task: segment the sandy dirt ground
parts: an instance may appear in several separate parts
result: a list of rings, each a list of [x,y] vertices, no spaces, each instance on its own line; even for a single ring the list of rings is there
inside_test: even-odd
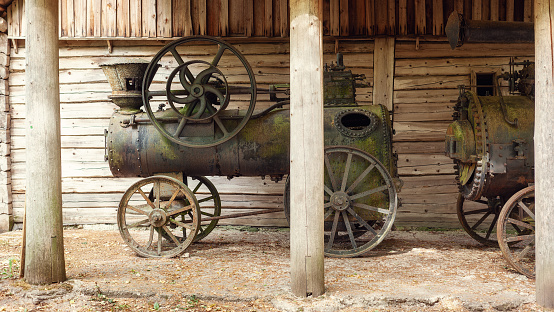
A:
[[[289,239],[288,229],[269,229],[218,227],[206,239],[192,245],[182,257],[169,259],[152,259],[138,257],[125,245],[117,230],[65,229],[64,236],[67,282],[45,286],[31,286],[18,278],[22,231],[0,233],[0,311],[326,311],[542,311],[546,311],[535,304],[535,282],[511,270],[505,262],[499,249],[481,246],[462,231],[393,231],[386,240],[364,257],[343,259],[325,258],[325,295],[315,298],[302,298],[294,296],[290,290]]]

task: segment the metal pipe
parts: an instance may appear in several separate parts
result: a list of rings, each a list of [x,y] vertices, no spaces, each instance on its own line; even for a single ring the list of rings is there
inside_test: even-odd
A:
[[[467,20],[460,14],[455,11],[449,16],[445,30],[452,49],[462,46],[465,43],[534,43],[534,24],[530,22],[485,21],[477,20]]]

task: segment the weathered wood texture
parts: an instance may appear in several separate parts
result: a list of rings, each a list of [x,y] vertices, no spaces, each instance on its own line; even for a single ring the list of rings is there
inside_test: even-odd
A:
[[[9,70],[9,41],[6,33],[0,33],[0,122],[0,181],[2,181],[0,184],[0,232],[11,230],[13,223],[13,215],[11,185],[11,161],[10,150],[11,146],[10,141],[11,115],[8,103],[9,90],[8,86]]]
[[[552,190],[554,183],[553,177],[554,171],[554,148],[552,144],[552,138],[554,134],[554,129],[551,116],[554,112],[554,50],[553,46],[554,40],[552,21],[554,17],[553,1],[535,0],[537,6],[535,23],[536,74],[537,80],[536,87],[535,120],[535,161],[536,165],[535,172],[536,223],[537,235],[535,240],[536,244],[536,275],[537,303],[546,308],[554,308],[554,298],[552,294],[554,290],[554,247],[551,240],[554,234],[553,224],[554,220],[554,210],[552,204],[554,197]]]
[[[323,48],[321,16],[318,0],[291,0],[290,78],[291,82],[290,99],[290,215],[291,222],[290,229],[291,289],[296,296],[306,297],[312,295],[316,297],[325,293],[324,276],[324,213],[323,209],[324,177],[324,142],[323,119]],[[341,6],[349,4],[345,1],[341,0]]]
[[[399,153],[398,170],[405,183],[400,193],[403,204],[397,217],[397,225],[412,226],[459,227],[455,212],[456,188],[453,175],[453,162],[443,154],[445,130],[449,123],[458,94],[457,85],[469,84],[472,71],[507,71],[510,56],[515,56],[520,60],[533,59],[533,45],[513,44],[508,46],[499,44],[482,45],[468,44],[453,51],[445,41],[439,42],[420,41],[417,49],[414,41],[396,41],[395,48],[393,105],[394,113],[394,148]],[[111,90],[98,64],[114,57],[128,56],[149,59],[162,47],[161,43],[146,41],[115,41],[111,55],[101,41],[62,41],[60,49],[60,81],[63,176],[63,200],[64,222],[69,224],[88,223],[114,223],[116,208],[122,194],[135,180],[113,178],[104,160],[104,131],[114,107],[107,98]],[[5,133],[6,139],[11,140],[10,149],[14,217],[16,222],[22,222],[25,185],[25,71],[25,47],[23,41],[17,40],[19,52],[12,48],[10,57],[9,102],[11,113],[11,129]],[[258,178],[236,178],[230,181],[225,178],[210,178],[223,195],[224,214],[239,209],[282,208],[282,195],[284,184]],[[268,84],[289,83],[289,43],[250,43],[246,40],[235,39],[234,43],[252,65],[259,86],[265,88]],[[374,41],[332,41],[324,41],[324,64],[335,60],[335,49],[343,53],[346,66],[356,74],[365,74],[373,86]],[[287,225],[283,214],[275,213],[267,216],[263,215],[224,221],[227,224]],[[361,104],[373,104],[373,88],[358,89],[357,101]],[[256,110],[267,108],[271,103],[267,95],[259,95]],[[203,59],[202,49],[198,49],[198,58]]]
[[[64,223],[69,224],[94,223],[114,223],[116,209],[122,194],[136,179],[114,179],[104,158],[104,130],[115,107],[107,98],[111,91],[104,75],[98,64],[113,58],[124,56],[150,59],[164,46],[158,42],[115,41],[111,55],[101,41],[62,41],[60,51],[60,81],[63,181],[63,201]],[[15,222],[22,222],[25,187],[25,84],[26,78],[24,70],[26,49],[23,41],[18,40],[18,53],[12,48],[10,62],[10,93],[9,102],[13,115],[11,135],[7,138],[12,139],[10,158],[15,202]],[[236,178],[230,181],[223,177],[210,178],[221,193],[225,214],[239,210],[244,211],[271,208],[282,208],[283,182],[276,183],[258,178]],[[242,40],[233,44],[242,52],[253,67],[259,87],[266,88],[271,84],[289,82],[290,57],[288,44],[252,43]],[[365,74],[369,82],[373,84],[373,41],[363,41],[358,43],[340,42],[337,48],[344,53],[346,64],[355,68],[356,72]],[[282,226],[287,225],[283,212],[222,221],[222,224],[248,224]],[[336,60],[334,41],[325,43],[324,62],[329,64]],[[358,102],[368,105],[372,103],[372,88],[359,89]],[[261,110],[271,106],[268,95],[259,95],[255,110]],[[210,60],[214,55],[207,56],[203,48],[199,47],[194,53],[196,58]]]
[[[190,35],[265,37],[287,37],[289,33],[289,0],[266,0],[262,1],[244,0],[193,1],[185,0],[60,0],[60,37],[65,38],[136,38],[140,37],[161,38],[169,38]],[[386,35],[414,35],[419,36],[430,35],[443,36],[447,18],[453,10],[475,19],[490,20],[531,21],[533,14],[533,1],[495,0],[381,0],[323,0],[323,35],[336,37]],[[8,11],[8,33],[11,38],[21,38],[25,37],[24,9],[24,0],[14,0]]]
[[[24,276],[26,283],[40,285],[62,282],[66,279],[63,236],[61,169],[61,152],[59,91],[58,36],[58,7],[55,1],[46,2],[38,0],[30,0],[27,7],[28,21],[28,37],[25,61],[26,82],[25,87],[26,106],[25,139],[28,150],[26,154],[26,192],[25,205],[26,209],[25,230],[26,239]]]
[[[417,226],[460,227],[456,215],[456,206],[457,189],[454,179],[453,161],[444,155],[444,141],[446,128],[452,120],[453,107],[459,93],[458,85],[470,85],[472,72],[504,72],[509,70],[508,65],[511,56],[521,60],[533,60],[534,52],[533,45],[471,44],[452,50],[443,42],[421,42],[417,45],[412,41],[397,41],[395,49],[394,108],[394,128],[396,133],[393,138],[393,145],[398,154],[398,170],[404,185],[400,193],[403,205],[398,212],[396,225]]]

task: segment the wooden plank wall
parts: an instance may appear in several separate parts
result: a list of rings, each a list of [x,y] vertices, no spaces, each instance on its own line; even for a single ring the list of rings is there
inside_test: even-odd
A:
[[[192,35],[264,37],[287,37],[289,33],[288,24],[288,0],[267,0],[261,1],[243,0],[85,0],[60,0],[60,37],[68,38],[168,38]],[[533,0],[527,0],[340,0],[324,0],[323,30],[324,36],[343,37],[353,37],[381,35],[415,35],[419,36],[432,35],[439,36],[444,34],[444,26],[448,17],[454,9],[470,19],[512,21],[533,21]],[[9,33],[10,38],[21,38],[25,37],[24,8],[24,0],[15,0],[8,9]]]
[[[117,205],[123,193],[136,179],[128,178],[113,178],[104,157],[104,130],[115,107],[107,98],[111,91],[104,75],[98,64],[117,57],[138,57],[149,61],[163,46],[163,42],[116,41],[110,54],[103,41],[62,41],[60,45],[60,86],[61,108],[63,203],[64,220],[65,224],[115,223]],[[25,192],[25,82],[25,49],[23,40],[19,40],[18,53],[12,48],[10,61],[9,100],[12,116],[11,145],[13,208],[16,223],[22,221]],[[282,208],[282,196],[285,181],[276,184],[268,179],[252,178],[236,178],[228,181],[226,177],[210,178],[221,193],[226,214],[247,209]],[[247,58],[254,70],[258,87],[267,88],[269,84],[289,82],[289,50],[287,41],[275,43],[248,43],[243,41],[234,44]],[[353,66],[358,74],[365,74],[373,84],[373,42],[342,43],[337,47],[333,41],[325,44],[325,63],[336,61],[335,49],[342,51],[347,65]],[[226,224],[286,225],[283,212],[232,220]],[[372,103],[371,88],[359,89],[358,102],[368,104]],[[268,95],[259,95],[256,110],[266,109],[271,104]]]
[[[534,44],[512,44],[508,45],[496,44],[467,44],[452,51],[446,42],[421,42],[417,44],[412,41],[397,41],[395,53],[394,106],[394,127],[397,134],[393,137],[395,149],[399,156],[398,164],[400,176],[405,183],[400,193],[403,205],[399,210],[397,224],[415,226],[459,227],[455,206],[458,192],[453,175],[454,171],[452,160],[444,155],[444,138],[447,126],[452,120],[453,107],[459,93],[458,85],[470,85],[471,71],[501,73],[509,70],[508,63],[511,57],[516,57],[520,60],[533,60]]]

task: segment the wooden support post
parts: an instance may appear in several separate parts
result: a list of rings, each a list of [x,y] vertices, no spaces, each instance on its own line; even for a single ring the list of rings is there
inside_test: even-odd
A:
[[[8,231],[12,229],[13,223],[13,216],[11,178],[11,143],[10,136],[11,120],[10,107],[8,99],[9,93],[8,85],[7,81],[9,73],[9,56],[10,52],[8,36],[5,32],[8,29],[4,29],[0,34],[0,83],[2,87],[0,87],[0,232]],[[0,17],[0,21],[5,20]]]
[[[387,37],[383,38],[375,38],[374,59],[374,75],[373,98],[373,104],[381,104],[386,106],[389,111],[392,111],[393,107],[393,86],[394,76],[395,46],[395,41],[394,37]]]
[[[535,191],[536,235],[535,239],[536,247],[536,296],[538,304],[547,308],[554,308],[554,254],[554,246],[551,241],[554,236],[554,208],[552,204],[554,200],[554,194],[552,190],[554,186],[554,122],[551,118],[554,114],[554,34],[554,27],[551,22],[554,18],[554,0],[535,0],[535,56],[536,67],[535,127]]]
[[[322,11],[322,0],[290,0],[290,80],[291,84],[290,113],[291,133],[290,178],[291,230],[290,234],[291,264],[291,288],[295,295],[305,297],[309,295],[318,296],[324,294],[324,237],[323,230],[324,208],[323,187],[324,169],[323,114],[323,75]]]
[[[59,85],[58,1],[27,0],[26,8],[27,12],[26,61],[26,86],[25,90],[26,106],[26,226],[25,281],[31,284],[47,284],[64,281],[66,277],[64,256],[61,185],[61,147],[60,124]]]

